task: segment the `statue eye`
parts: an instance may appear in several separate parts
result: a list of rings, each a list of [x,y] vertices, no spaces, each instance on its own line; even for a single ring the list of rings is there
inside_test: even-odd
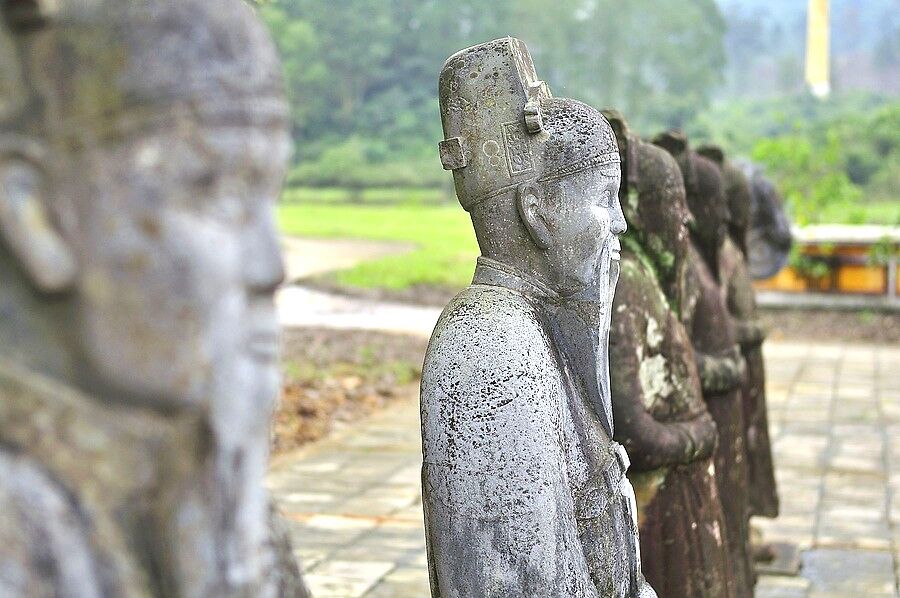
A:
[[[605,190],[601,193],[600,200],[600,205],[605,208],[609,208],[611,204],[611,195],[609,190]]]

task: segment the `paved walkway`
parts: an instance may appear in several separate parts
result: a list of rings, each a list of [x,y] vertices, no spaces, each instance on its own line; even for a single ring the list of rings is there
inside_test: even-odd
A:
[[[800,577],[762,577],[756,595],[761,598],[896,597],[900,542],[900,347],[807,344],[769,341],[766,346],[772,426],[783,514],[777,519],[756,521],[766,539],[796,542],[804,552]],[[295,544],[316,597],[363,597],[420,598],[428,595],[419,481],[420,451],[417,404],[410,398],[364,422],[274,462],[270,477],[272,490],[291,520]]]

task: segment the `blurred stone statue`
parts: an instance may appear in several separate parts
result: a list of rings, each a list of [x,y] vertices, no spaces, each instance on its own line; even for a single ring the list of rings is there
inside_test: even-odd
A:
[[[749,162],[743,161],[738,164],[743,171],[750,185],[751,199],[749,221],[749,230],[746,234],[745,252],[751,273],[754,279],[765,279],[776,275],[788,263],[793,242],[790,221],[786,212],[781,195],[775,185],[765,174],[762,168]]]
[[[0,135],[0,595],[37,597],[306,596],[283,533],[273,534],[268,496],[264,489],[270,413],[278,390],[278,326],[272,295],[284,276],[272,213],[291,146],[279,62],[265,29],[243,0],[24,0],[2,2]]]
[[[637,496],[643,569],[648,582],[662,596],[673,598],[726,598],[735,596],[733,571],[725,539],[725,524],[716,482],[713,456],[717,439],[716,426],[705,404],[690,338],[670,299],[687,266],[690,241],[687,226],[690,219],[682,176],[674,159],[666,151],[631,134],[622,115],[610,110],[605,113],[616,133],[622,164],[621,202],[629,230],[622,237],[621,271],[614,304],[610,349],[611,386],[616,439],[625,446],[633,464],[628,474]]]
[[[779,505],[769,431],[765,389],[765,374],[762,344],[767,333],[758,318],[755,294],[746,256],[746,240],[751,218],[751,187],[742,169],[726,158],[720,147],[708,146],[697,150],[719,164],[722,170],[728,203],[728,233],[723,241],[720,258],[722,279],[721,286],[726,304],[734,319],[733,324],[747,367],[747,375],[742,387],[746,438],[747,472],[749,483],[749,502],[751,515],[774,518],[778,516]]]
[[[453,171],[458,199],[470,214],[481,250],[472,285],[449,303],[436,326],[426,355],[421,392],[423,447],[423,495],[432,596],[496,598],[551,596],[562,598],[656,596],[641,575],[633,492],[626,477],[627,455],[613,440],[607,352],[610,311],[618,268],[618,235],[626,228],[618,201],[619,157],[611,127],[597,110],[572,100],[552,98],[546,85],[537,76],[525,45],[507,37],[464,50],[447,60],[440,77],[439,96],[445,139],[440,145],[443,167]]]
[[[742,355],[736,331],[722,292],[721,249],[725,239],[728,209],[723,178],[717,165],[690,148],[685,137],[680,132],[669,132],[659,136],[653,141],[674,155],[682,174],[689,208],[695,220],[691,229],[692,242],[687,257],[688,266],[675,293],[678,312],[690,336],[695,352],[704,398],[718,429],[719,441],[715,456],[716,478],[726,523],[726,537],[732,560],[737,597],[752,597],[755,578],[751,564],[749,546],[749,507],[742,391],[746,373],[746,364]]]

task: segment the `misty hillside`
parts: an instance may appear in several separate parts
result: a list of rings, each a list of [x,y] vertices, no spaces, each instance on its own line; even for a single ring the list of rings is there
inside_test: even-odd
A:
[[[744,96],[761,96],[795,92],[802,88],[806,27],[806,0],[718,0],[729,28],[726,43],[729,61],[725,95]],[[831,0],[833,83],[835,91],[867,91],[889,94],[900,94],[900,0]]]

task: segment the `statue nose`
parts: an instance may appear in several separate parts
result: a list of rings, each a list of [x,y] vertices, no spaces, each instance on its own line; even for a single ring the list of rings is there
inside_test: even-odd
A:
[[[252,290],[263,293],[274,292],[284,281],[286,275],[279,242],[272,214],[267,214],[258,219],[246,241],[244,256],[244,270],[245,282]]]

